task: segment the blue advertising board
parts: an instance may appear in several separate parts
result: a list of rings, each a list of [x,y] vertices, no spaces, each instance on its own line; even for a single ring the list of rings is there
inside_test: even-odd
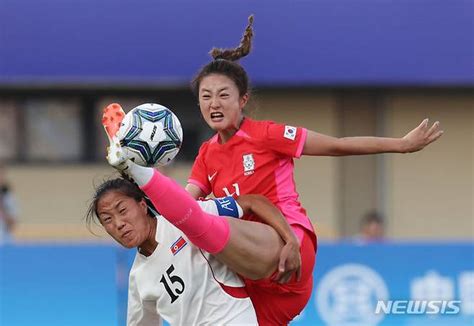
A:
[[[404,244],[393,243],[368,245],[344,244],[323,244],[319,246],[316,265],[313,295],[304,311],[291,325],[332,326],[449,326],[474,325],[474,243]],[[125,326],[128,272],[136,250],[126,250],[108,245],[21,245],[17,246],[0,246],[0,325],[11,326],[107,326]]]
[[[96,86],[130,85],[187,86],[199,67],[211,60],[207,52],[213,47],[232,47],[237,46],[250,14],[255,14],[255,32],[254,45],[251,55],[241,61],[250,74],[253,84],[258,86],[357,85],[439,85],[472,86],[474,81],[472,34],[474,13],[472,0],[406,0],[392,1],[370,0],[322,0],[306,1],[284,0],[228,0],[224,2],[215,0],[145,1],[125,0],[1,0],[0,5],[0,85],[75,85]]]
[[[0,326],[106,326],[118,325],[118,319],[117,306],[118,298],[116,277],[117,251],[116,247],[110,246],[76,245],[56,245],[29,245],[0,246]]]
[[[325,245],[319,247],[315,272],[315,281],[313,295],[305,310],[292,325],[363,326],[407,326],[442,325],[449,326],[474,325],[474,244],[381,244],[365,245],[341,244]]]

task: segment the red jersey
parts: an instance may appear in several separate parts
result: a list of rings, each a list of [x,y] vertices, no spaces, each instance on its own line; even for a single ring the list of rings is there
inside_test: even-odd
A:
[[[270,121],[257,121],[245,118],[236,134],[224,144],[219,143],[218,133],[201,146],[198,156],[195,161],[188,182],[197,186],[208,196],[212,191],[215,197],[233,196],[237,197],[244,194],[260,194],[265,196],[278,207],[291,225],[298,224],[313,233],[312,225],[299,201],[298,195],[296,191],[293,173],[294,167],[293,158],[301,157],[307,133],[307,129],[280,124]]]

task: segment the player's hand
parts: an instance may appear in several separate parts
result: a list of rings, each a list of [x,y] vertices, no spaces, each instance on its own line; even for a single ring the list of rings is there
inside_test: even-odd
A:
[[[296,239],[286,243],[282,249],[279,262],[277,275],[272,279],[281,284],[287,283],[292,277],[294,273],[296,276],[296,280],[300,282],[301,276],[301,266],[300,245]]]
[[[439,130],[440,123],[437,121],[430,127],[428,119],[424,119],[420,125],[411,131],[406,135],[402,139],[403,143],[402,152],[407,153],[415,152],[420,150],[431,143],[435,141],[442,136],[444,130]]]

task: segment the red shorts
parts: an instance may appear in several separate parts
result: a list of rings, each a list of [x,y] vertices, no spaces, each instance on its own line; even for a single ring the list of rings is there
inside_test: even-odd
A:
[[[302,262],[301,277],[301,281],[297,283],[295,275],[287,284],[280,284],[274,281],[270,278],[253,281],[253,280],[244,279],[247,291],[256,311],[258,322],[260,326],[273,325],[286,325],[303,310],[310,298],[313,287],[313,270],[317,248],[316,236],[308,230],[304,230],[304,234],[301,243],[300,250]],[[293,228],[302,228],[297,225],[292,225]]]

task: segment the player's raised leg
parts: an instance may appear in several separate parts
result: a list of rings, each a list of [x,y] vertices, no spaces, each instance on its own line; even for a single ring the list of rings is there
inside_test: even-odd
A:
[[[257,279],[269,276],[277,269],[280,251],[283,247],[283,242],[276,231],[269,226],[264,224],[239,220],[229,222],[229,219],[216,216],[203,212],[195,200],[180,186],[171,179],[163,175],[154,169],[140,166],[127,159],[116,136],[119,128],[123,110],[117,105],[109,105],[104,112],[104,116],[102,121],[110,142],[107,159],[110,164],[133,179],[148,196],[161,214],[170,222],[184,232],[195,245],[215,255],[237,272],[251,279]]]

